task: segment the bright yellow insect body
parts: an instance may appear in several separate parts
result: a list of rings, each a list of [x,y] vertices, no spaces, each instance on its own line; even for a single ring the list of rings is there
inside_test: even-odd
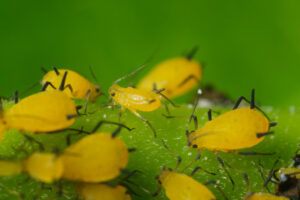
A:
[[[159,180],[161,183],[166,192],[166,196],[171,200],[215,200],[216,198],[213,194],[206,186],[195,180],[191,177],[184,174],[175,172],[167,169],[164,169],[160,174],[159,176]]]
[[[69,119],[68,116],[75,116],[77,112],[76,111],[76,107],[73,101],[66,95],[60,91],[47,91],[37,93],[25,98],[18,103],[14,105],[9,109],[3,111],[2,116],[3,123],[5,124],[5,129],[17,129],[21,131],[29,131],[33,133],[47,132],[51,132],[60,130],[66,128],[70,126],[74,123],[75,119],[73,118]]]
[[[137,110],[146,112],[155,110],[161,106],[161,103],[159,97],[156,93],[150,91],[142,90],[130,87],[126,88],[123,88],[116,84],[113,84],[109,89],[109,93],[112,98],[115,102],[119,104],[123,107],[128,109],[133,112]]]
[[[0,161],[0,176],[7,176],[16,175],[21,173],[24,172],[28,173],[29,176],[35,179],[45,183],[52,183],[52,182],[61,178],[63,171],[63,164],[61,160],[54,154],[50,153],[33,153],[32,155],[25,159],[21,162],[5,161]]]
[[[189,135],[188,140],[191,146],[197,145],[198,150],[208,149],[214,151],[220,150],[224,152],[251,147],[261,142],[264,138],[264,136],[260,137],[257,136],[258,133],[265,133],[269,131],[269,122],[267,118],[262,115],[254,109],[248,108],[240,108],[228,112],[219,116],[212,120],[207,122],[203,127],[196,130]]]
[[[55,71],[55,70],[50,71],[46,74],[44,76],[41,82],[43,86],[46,82],[49,82],[58,89],[60,85],[63,77],[63,76],[66,71],[68,72],[68,76],[66,80],[65,85],[71,85],[73,92],[70,91],[72,90],[67,89],[63,90],[70,98],[83,99],[85,99],[87,95],[88,90],[90,90],[89,99],[89,100],[94,101],[96,101],[101,92],[99,88],[98,88],[88,80],[76,72],[75,72],[71,70],[63,69],[56,70],[60,73],[58,75]],[[55,90],[55,89],[51,87],[47,87],[45,91],[50,91]]]
[[[202,78],[202,66],[197,62],[183,57],[181,58],[176,58],[165,61],[159,64],[150,71],[150,73],[146,76],[137,84],[137,88],[142,90],[149,91],[153,90],[153,85],[156,84],[157,88],[160,89],[164,88],[166,90],[161,93],[169,98],[173,98],[184,94],[196,86]]]
[[[291,176],[298,178],[296,179],[300,179],[300,169],[296,168],[281,168],[280,170],[279,168],[278,175],[280,176],[282,174],[288,175],[293,174],[295,173],[296,174]]]
[[[85,200],[131,200],[131,196],[126,193],[126,188],[120,185],[118,185],[114,187],[103,184],[89,184],[84,183],[76,185],[76,191],[79,196]]]
[[[128,150],[125,144],[122,140],[117,137],[113,137],[108,133],[96,133],[85,137],[76,143],[69,146],[64,152],[61,157],[63,161],[65,169],[63,177],[67,179],[72,180],[87,182],[101,182],[109,180],[116,177],[120,174],[120,170],[125,168],[128,162]]]
[[[282,196],[278,196],[270,194],[260,193],[256,193],[252,194],[246,197],[245,200],[289,200],[289,198]]]

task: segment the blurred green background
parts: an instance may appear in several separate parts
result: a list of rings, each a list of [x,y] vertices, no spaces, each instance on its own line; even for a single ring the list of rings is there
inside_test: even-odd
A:
[[[222,1],[202,1],[198,0],[172,1],[151,0],[153,1],[127,0],[120,1],[73,0],[29,1],[12,0],[0,2],[0,65],[1,69],[0,78],[0,95],[11,95],[15,89],[22,91],[42,78],[41,67],[49,68],[53,66],[73,69],[91,78],[88,68],[90,64],[106,90],[114,80],[141,65],[157,50],[155,56],[146,72],[155,64],[165,59],[181,55],[196,45],[200,47],[195,59],[206,62],[204,82],[214,84],[217,89],[224,91],[234,98],[244,94],[248,96],[251,88],[257,88],[257,99],[265,105],[271,105],[279,107],[300,106],[300,58],[300,2],[295,0],[264,0],[242,1],[238,0]]]

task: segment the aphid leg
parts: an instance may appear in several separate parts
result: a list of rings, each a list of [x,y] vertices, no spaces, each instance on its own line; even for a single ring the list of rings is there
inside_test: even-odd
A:
[[[250,188],[248,175],[244,172],[235,168],[234,168],[230,165],[227,163],[225,163],[229,168],[242,175],[245,181],[246,187],[247,187],[247,191],[250,192]]]
[[[121,122],[121,118],[125,111],[125,108],[123,107],[121,107],[121,109],[118,115],[118,121]]]
[[[216,181],[211,181],[207,182],[203,185],[207,185],[205,186],[212,184],[213,184],[215,188],[219,191],[225,200],[229,200],[227,196],[226,196],[224,192],[218,185]]]
[[[264,176],[264,172],[262,170],[263,166],[259,160],[258,167],[259,168],[257,168],[260,175],[263,181],[265,182],[266,180]],[[269,190],[268,186],[266,186],[267,191],[270,193],[271,193],[270,188]]]
[[[97,93],[98,92],[100,92],[101,88],[102,88],[99,80],[96,76],[93,70],[91,65],[90,64],[89,69],[91,74],[94,80],[96,81],[98,88],[95,89],[97,90],[98,89]]]
[[[279,158],[277,158],[273,164],[273,165],[269,174],[268,175],[267,179],[265,181],[261,190],[263,190],[268,184],[272,179],[272,177],[274,173],[274,169],[278,162],[279,162]]]
[[[163,145],[169,153],[173,155],[173,156],[177,158],[177,163],[174,169],[174,171],[176,171],[180,165],[181,163],[181,159],[182,161],[181,157],[174,152],[169,149],[164,140],[161,140]]]
[[[193,47],[189,53],[185,56],[187,58],[185,59],[191,60],[194,56],[195,54],[198,50],[198,46],[194,46],[196,47]]]
[[[165,102],[162,102],[163,105],[168,115],[170,116],[171,113],[170,112],[168,106]]]
[[[136,148],[128,148],[128,151],[129,153],[137,151],[136,150]]]
[[[40,68],[43,73],[46,74],[48,73],[48,69],[47,71],[44,67],[42,67]]]
[[[258,133],[257,132],[256,137],[259,138],[269,135],[274,134],[274,131],[269,131],[271,132],[262,133]]]
[[[54,66],[52,67],[55,72],[57,76],[60,75],[60,74],[56,67]]]
[[[275,127],[277,124],[277,122],[271,122],[269,125],[269,127]]]
[[[206,173],[212,175],[216,175],[216,173],[212,172],[210,172],[199,166],[196,166],[191,173],[190,176],[194,176],[195,173],[199,170],[201,170]]]
[[[273,155],[276,153],[272,152],[274,153],[269,153],[255,152],[239,152],[235,151],[237,152],[233,151],[230,153],[236,153],[240,155],[246,155],[244,156],[253,155]]]
[[[88,113],[87,112],[87,109],[90,96],[91,90],[89,89],[86,94],[86,102],[84,110],[84,114]]]
[[[81,130],[77,130],[78,132],[77,133],[69,134],[66,136],[66,142],[68,147],[71,143],[71,137],[74,136],[79,135],[83,133],[84,134],[91,134],[87,132],[84,132],[82,129],[84,128],[82,127],[81,126]]]
[[[18,95],[18,91],[15,91],[14,96],[14,100],[15,104],[17,104],[19,100]]]
[[[43,86],[41,90],[41,91],[45,91],[49,85],[54,89],[56,89],[56,88],[52,83],[47,81]]]
[[[156,93],[157,94],[158,94],[166,100],[174,107],[181,107],[177,105],[171,100],[166,96],[164,94],[160,93],[166,89],[164,88],[158,90],[158,88],[157,90],[155,83],[152,90],[152,91]]]
[[[186,84],[187,83],[191,80],[196,80],[194,81],[199,82],[199,79],[194,75],[192,74],[190,75],[183,80],[180,84],[178,84],[177,88],[179,88]]]
[[[162,187],[160,184],[159,187],[156,191],[156,193],[155,191],[152,195],[152,197],[156,197],[161,191]]]
[[[223,160],[218,156],[217,152],[215,152],[216,157],[221,166],[229,178],[232,184],[233,188],[232,189],[234,190],[235,183],[234,183],[233,179],[226,168]]]
[[[82,115],[79,111],[82,107],[83,106],[80,105],[76,106],[76,112],[78,116]]]
[[[155,138],[157,138],[157,135],[155,130],[149,121],[141,116],[141,115],[134,110],[131,109],[129,110],[139,118],[148,124],[148,125],[152,131],[154,135]]]
[[[32,143],[36,143],[39,147],[39,149],[40,151],[44,151],[45,149],[43,144],[35,139],[33,137],[26,134],[23,134],[26,139],[30,142]]]
[[[197,161],[200,160],[201,156],[201,152],[199,150],[198,153],[195,159],[193,160],[188,164],[187,165],[182,171],[183,172],[191,166]]]
[[[94,128],[91,133],[95,133],[103,124],[112,124],[117,125],[121,127],[125,128],[130,131],[134,129],[135,128],[130,128],[123,124],[116,122],[102,120],[98,122]]]

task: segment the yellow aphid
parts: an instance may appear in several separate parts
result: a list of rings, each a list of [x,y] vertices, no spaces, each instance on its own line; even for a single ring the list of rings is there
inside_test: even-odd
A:
[[[244,199],[247,200],[289,200],[289,198],[282,196],[277,196],[272,194],[260,193],[256,193],[249,195]]]
[[[46,183],[50,183],[61,178],[64,169],[63,164],[61,159],[54,154],[52,153],[34,153],[29,157],[25,160],[23,162],[23,170],[29,174],[29,176],[33,178],[41,181]]]
[[[146,122],[153,132],[155,137],[156,137],[156,132],[155,130],[148,120],[142,117],[137,111],[142,111],[147,112],[152,111],[158,109],[161,105],[160,98],[159,100],[159,95],[151,91],[148,91],[130,87],[124,88],[123,88],[116,84],[113,84],[109,89],[109,93],[111,98],[113,99],[115,103],[120,104],[123,109],[126,108],[134,114],[145,122]]]
[[[280,170],[279,168],[278,174],[279,176],[286,175],[290,175],[298,179],[300,179],[300,169],[296,168],[281,168]]]
[[[105,184],[94,184],[86,183],[77,184],[75,189],[78,195],[85,200],[131,200],[131,199],[130,195],[126,193],[126,188],[120,185],[114,186],[109,186]]]
[[[112,99],[123,107],[128,109],[133,112],[136,112],[136,110],[141,111],[147,112],[148,111],[152,111],[158,109],[161,105],[160,100],[157,94],[153,92],[130,87],[124,88],[123,88],[116,84],[113,84],[109,89],[109,93]]]
[[[22,168],[22,164],[21,162],[7,161],[0,161],[0,176],[10,176],[22,173],[23,167]]]
[[[4,127],[0,127],[1,130],[8,129],[17,129],[21,131],[29,131],[32,133],[51,132],[61,130],[70,126],[75,122],[74,115],[75,117],[77,113],[75,104],[67,95],[60,91],[46,91],[37,93],[25,98],[18,103],[12,106],[10,109],[2,111],[2,118]]]
[[[206,186],[195,180],[191,177],[182,173],[175,172],[169,169],[163,169],[161,173],[159,174],[158,179],[165,190],[166,192],[166,196],[171,200],[215,200],[216,198],[214,195]]]
[[[55,154],[49,153],[34,153],[25,159],[20,162],[16,161],[17,162],[9,161],[0,161],[0,176],[6,176],[17,175],[23,172],[28,173],[29,176],[33,178],[42,182],[48,183],[52,183],[52,182],[61,178],[63,171],[63,166],[62,162]]]
[[[212,120],[207,122],[202,128],[197,129],[188,136],[188,139],[190,146],[196,145],[199,150],[208,149],[214,151],[220,150],[224,152],[246,148],[251,147],[259,143],[264,139],[264,135],[260,136],[259,133],[267,133],[269,130],[269,120],[264,116],[254,109],[248,108],[240,108],[228,112],[219,116]]]
[[[126,168],[128,161],[128,150],[125,144],[122,140],[117,137],[112,137],[112,135],[108,133],[96,133],[87,136],[78,141],[78,142],[71,145],[67,148],[61,156],[65,168],[63,178],[71,180],[81,181],[86,182],[101,182],[109,180],[116,177],[120,174],[120,170]]]
[[[184,94],[189,91],[197,85],[202,78],[202,68],[199,62],[188,59],[184,57],[179,57],[181,58],[176,58],[165,61],[159,64],[150,71],[150,73],[143,78],[137,85],[137,88],[142,90],[149,91],[153,89],[154,84],[159,88],[164,88],[165,90],[161,93],[169,98],[173,98]]]
[[[62,91],[65,92],[70,98],[81,99],[86,99],[89,90],[89,100],[94,101],[96,101],[101,92],[99,87],[97,87],[88,80],[76,72],[66,69],[61,69],[57,70],[55,67],[54,70],[50,71],[44,75],[43,80],[42,78],[41,84],[45,86],[46,82],[50,82],[55,88],[59,88],[62,79],[66,71],[67,73],[68,71],[68,76],[66,80],[65,84],[71,86],[72,90],[66,90]],[[49,91],[55,90],[55,89],[51,87],[47,87],[46,90]]]

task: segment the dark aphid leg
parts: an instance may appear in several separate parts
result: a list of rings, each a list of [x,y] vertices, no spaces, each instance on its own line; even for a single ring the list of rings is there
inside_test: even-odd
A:
[[[275,127],[277,124],[277,122],[271,122],[269,125],[269,127]]]
[[[262,133],[258,133],[257,132],[256,137],[259,138],[269,135],[274,134],[274,131],[269,131],[271,132]]]
[[[207,115],[208,113],[208,120],[211,121],[212,119],[212,111],[213,110],[209,109]]]
[[[58,77],[60,74],[56,67],[52,66],[54,67],[52,67]]]
[[[48,73],[48,69],[47,71],[44,67],[42,67],[40,68],[43,73],[46,74]]]
[[[152,195],[152,197],[156,197],[161,191],[162,190],[162,186],[160,184],[159,187],[156,191],[156,193],[155,191]]]
[[[39,147],[40,152],[41,151],[44,151],[45,149],[43,144],[35,139],[33,137],[26,134],[23,134],[26,139],[32,143],[36,143]]]
[[[232,189],[234,190],[235,183],[233,179],[225,166],[224,161],[219,157],[217,153],[215,153],[217,159],[223,169],[229,178],[232,184]]]
[[[185,56],[187,58],[185,59],[191,60],[194,56],[195,54],[198,50],[198,46],[194,46],[196,47],[193,47],[189,53]]]
[[[19,100],[19,97],[17,89],[14,94],[14,100],[15,104],[17,104]]]
[[[47,81],[43,86],[41,90],[41,91],[45,91],[46,90],[48,86],[50,86],[54,89],[56,89],[56,88],[52,83]]]
[[[121,127],[125,128],[130,131],[134,129],[135,128],[130,128],[123,124],[116,122],[102,120],[98,122],[94,128],[91,133],[95,133],[103,124],[110,124],[117,125]]]
[[[224,191],[220,188],[216,182],[217,181],[211,181],[207,182],[203,185],[207,185],[205,186],[213,184],[215,187],[221,194],[225,200],[229,200],[227,196],[225,195]]]

